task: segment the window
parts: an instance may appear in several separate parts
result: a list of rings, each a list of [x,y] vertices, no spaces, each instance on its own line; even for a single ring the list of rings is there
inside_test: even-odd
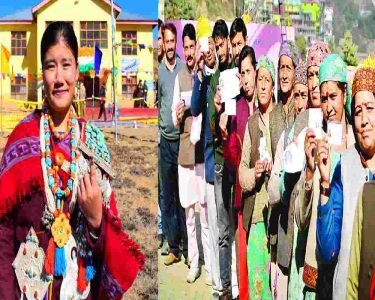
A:
[[[11,97],[15,99],[21,99],[25,100],[26,98],[26,78],[25,78],[18,76],[11,80]]]
[[[80,22],[80,41],[81,47],[94,47],[96,43],[98,44],[100,48],[108,48],[107,22],[103,21],[82,21],[84,22]]]
[[[26,32],[24,31],[12,31],[11,34],[11,55],[15,55],[22,56],[26,55]]]
[[[129,77],[123,76],[122,79],[122,95],[128,97],[132,97],[135,90],[137,86],[137,77],[135,76],[127,76]]]
[[[137,55],[137,35],[136,31],[123,31],[122,34],[122,55]]]

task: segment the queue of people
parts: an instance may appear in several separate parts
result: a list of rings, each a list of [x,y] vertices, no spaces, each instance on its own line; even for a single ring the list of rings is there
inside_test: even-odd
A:
[[[158,93],[160,142],[159,149],[159,234],[164,236],[170,249],[164,250],[166,266],[179,262],[183,255],[187,266],[187,282],[192,283],[201,275],[195,217],[199,214],[204,258],[205,282],[212,287],[213,298],[225,299],[367,299],[375,297],[374,255],[372,250],[375,242],[371,231],[375,226],[372,215],[375,192],[375,68],[368,66],[358,67],[352,85],[348,82],[347,66],[340,56],[331,52],[325,43],[317,40],[308,48],[306,58],[301,57],[293,41],[282,41],[277,62],[264,55],[257,55],[252,47],[247,44],[249,33],[242,18],[236,18],[229,29],[225,21],[217,20],[212,28],[209,20],[201,16],[195,25],[188,23],[183,28],[181,40],[177,40],[177,31],[173,23],[159,24],[159,72]],[[182,43],[185,63],[176,54],[176,43]]]

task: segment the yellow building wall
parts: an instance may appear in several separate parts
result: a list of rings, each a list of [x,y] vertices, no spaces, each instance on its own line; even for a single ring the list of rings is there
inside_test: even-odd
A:
[[[108,37],[108,48],[104,49],[101,49],[103,53],[101,68],[110,68],[112,64],[111,57],[111,41],[112,37],[111,28],[111,21],[110,6],[99,0],[55,0],[46,5],[37,12],[37,20],[38,42],[39,45],[46,27],[46,22],[51,21],[72,21],[76,36],[77,36],[79,48],[80,46],[80,21],[107,21]],[[40,51],[38,51],[38,68],[41,73],[42,67],[40,61]],[[107,98],[111,89],[111,83],[109,79],[107,82]],[[39,91],[39,97],[41,97],[41,91]]]
[[[140,80],[154,80],[153,71],[153,50],[151,51],[147,48],[150,44],[152,47],[153,39],[152,25],[134,24],[123,24],[119,25],[116,25],[116,36],[115,38],[116,44],[121,44],[122,40],[122,31],[137,31],[137,44],[145,44],[145,49],[137,48],[137,56],[129,55],[122,55],[122,50],[121,46],[117,47],[117,56],[119,60],[121,68],[121,58],[137,58],[138,62],[138,67],[137,82]],[[123,75],[119,73],[117,77],[116,84],[116,94],[120,100],[120,105],[122,102],[126,106],[131,106],[133,103],[126,99],[122,96],[122,77]],[[154,95],[155,95],[154,91],[149,91],[147,97],[149,103],[153,103]]]
[[[42,94],[42,88],[37,89],[37,77],[30,83],[27,74],[41,74],[42,72],[40,45],[43,34],[46,28],[47,22],[54,21],[64,21],[73,22],[73,26],[78,40],[78,45],[80,48],[80,21],[107,21],[108,48],[101,48],[103,55],[101,68],[112,69],[112,55],[111,51],[112,41],[111,18],[110,6],[100,0],[54,0],[42,7],[35,15],[36,19],[32,25],[20,25],[18,24],[0,25],[0,41],[10,52],[11,48],[11,31],[27,31],[27,52],[26,56],[12,56],[10,60],[10,65],[13,66],[13,74],[26,74],[26,78],[29,100],[41,100]],[[147,46],[153,44],[153,40],[152,25],[136,24],[126,25],[122,24],[116,26],[115,40],[116,44],[121,44],[122,40],[122,31],[137,31],[137,44],[146,44],[146,49],[137,50],[138,67],[137,82],[141,79],[144,80],[153,80],[154,76],[153,71],[153,51],[149,51]],[[122,77],[119,73],[116,79],[116,94],[120,106],[132,106],[133,102],[128,99],[124,99],[122,95]],[[6,77],[3,81],[3,95],[10,98],[10,78]],[[107,99],[112,99],[112,82],[110,75],[106,83]],[[122,56],[122,50],[120,45],[116,50],[120,63]],[[148,96],[149,102],[153,104],[154,92],[149,91]]]
[[[6,25],[0,24],[0,43],[11,53],[11,31],[26,31],[26,42],[27,48],[25,56],[19,56],[11,55],[10,62],[9,61],[10,68],[9,72],[15,75],[19,74],[23,77],[26,77],[26,82],[28,93],[28,97],[31,101],[36,99],[36,92],[37,78],[33,78],[37,71],[37,63],[35,59],[37,55],[37,48],[36,25],[34,24],[26,25],[28,24],[8,24]],[[5,99],[11,98],[11,80],[10,76],[1,77],[2,94]],[[29,81],[28,74],[32,74],[33,80]]]

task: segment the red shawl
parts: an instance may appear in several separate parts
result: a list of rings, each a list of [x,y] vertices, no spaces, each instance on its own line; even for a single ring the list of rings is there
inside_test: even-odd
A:
[[[41,154],[39,136],[40,131],[39,128],[41,115],[40,111],[35,111],[18,124],[9,137],[3,155],[0,165],[0,221],[25,199],[24,198],[36,190],[40,190],[44,191],[44,185],[41,167]],[[139,270],[143,268],[145,258],[138,245],[128,237],[126,233],[121,230],[122,226],[120,218],[118,216],[114,194],[112,193],[110,200],[110,208],[104,210],[105,226],[104,259],[102,270],[98,270],[100,275],[99,299],[121,299],[123,294],[127,291],[134,281],[137,275]],[[81,126],[86,122],[83,120],[78,120]]]

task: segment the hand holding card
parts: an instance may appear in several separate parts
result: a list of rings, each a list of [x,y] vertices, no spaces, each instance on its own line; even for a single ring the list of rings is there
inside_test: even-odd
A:
[[[319,108],[310,108],[309,111],[309,115],[308,128],[310,128],[314,130],[315,136],[316,139],[321,140],[322,138],[322,133],[323,115],[322,110]]]
[[[191,104],[192,91],[183,91],[185,92],[181,92],[180,95],[181,100],[184,101],[185,106],[186,110],[188,108],[190,108]]]

